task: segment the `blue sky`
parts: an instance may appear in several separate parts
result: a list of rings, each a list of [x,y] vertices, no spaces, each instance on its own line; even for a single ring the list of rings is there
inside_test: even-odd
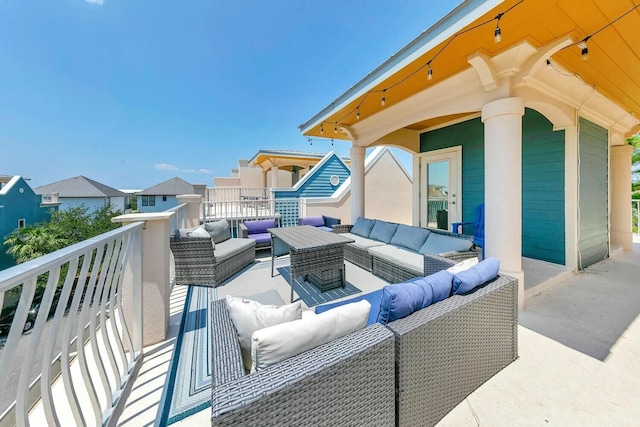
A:
[[[228,176],[239,160],[251,158],[259,149],[287,149],[326,153],[332,149],[330,142],[316,141],[312,147],[298,131],[298,127],[459,4],[460,0],[414,1],[405,0],[336,1],[191,0],[187,1],[99,0],[5,0],[0,3],[0,174],[25,176],[33,187],[80,175],[117,188],[146,188],[176,176],[193,183],[212,185],[214,176]],[[350,143],[336,141],[333,150],[348,157]],[[410,169],[410,155],[399,153],[400,160]]]

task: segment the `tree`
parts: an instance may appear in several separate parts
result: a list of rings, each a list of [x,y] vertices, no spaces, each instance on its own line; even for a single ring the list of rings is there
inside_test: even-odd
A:
[[[36,258],[117,228],[119,224],[111,222],[112,218],[122,213],[118,210],[114,210],[111,205],[107,205],[89,214],[88,209],[84,204],[64,210],[52,212],[50,221],[14,230],[5,240],[5,246],[8,247],[7,253],[11,254],[19,264]]]

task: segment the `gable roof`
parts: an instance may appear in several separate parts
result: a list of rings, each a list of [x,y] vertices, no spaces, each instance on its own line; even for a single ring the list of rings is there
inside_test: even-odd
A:
[[[63,198],[71,198],[75,197],[90,198],[117,197],[125,197],[126,194],[116,189],[91,179],[81,176],[77,176],[68,179],[45,185],[34,188],[34,192],[41,195],[46,194],[58,193],[58,197]]]
[[[195,194],[193,186],[179,177],[175,177],[168,180],[146,189],[135,194],[138,195],[168,195],[191,194]]]

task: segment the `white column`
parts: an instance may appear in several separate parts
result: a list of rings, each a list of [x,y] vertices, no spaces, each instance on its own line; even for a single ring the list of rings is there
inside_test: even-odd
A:
[[[632,220],[631,191],[631,160],[633,147],[629,145],[619,145],[610,147],[610,176],[611,184],[610,201],[611,205],[610,216],[610,227],[611,243],[621,245],[625,251],[633,251],[633,237],[631,228]]]
[[[353,145],[350,150],[351,166],[351,224],[354,224],[358,217],[365,217],[365,170],[364,166],[365,162],[365,147]]]
[[[182,195],[177,195],[178,204],[187,203],[186,216],[185,220],[186,222],[185,226],[178,224],[178,228],[189,228],[194,227],[200,225],[201,210],[202,204],[202,197],[198,194],[186,194]]]
[[[273,188],[278,188],[278,172],[279,168],[277,164],[273,164],[270,169],[271,173],[271,178],[270,187]]]
[[[146,346],[160,342],[165,339],[169,323],[170,270],[169,242],[171,218],[176,212],[162,212],[158,213],[136,214],[121,215],[112,219],[113,222],[120,222],[124,225],[135,222],[144,221],[145,225],[142,231],[142,270],[143,340],[143,345]]]
[[[519,307],[522,308],[524,303],[524,274],[522,270],[522,119],[524,112],[524,104],[522,98],[505,98],[488,103],[482,107],[482,120],[484,124],[485,184],[485,256],[499,258],[501,267],[501,272],[517,278],[519,282]]]

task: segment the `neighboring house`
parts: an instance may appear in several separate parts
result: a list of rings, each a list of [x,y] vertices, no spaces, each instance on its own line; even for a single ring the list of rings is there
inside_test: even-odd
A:
[[[376,218],[398,223],[411,224],[412,220],[412,180],[411,176],[387,147],[377,147],[365,158],[365,217]],[[305,197],[305,211],[301,216],[325,215],[342,219],[343,224],[349,223],[352,199],[351,187],[352,183],[350,173],[328,197],[313,196],[308,192]],[[324,176],[319,181],[326,181],[326,174],[318,174]]]
[[[10,176],[0,175],[0,271],[16,264],[14,258],[6,253],[7,249],[4,245],[4,241],[8,236],[12,232],[16,229],[32,225],[49,220],[51,216],[50,211],[58,208],[57,204],[44,205],[41,203],[42,197],[34,192],[26,181],[20,176],[8,177]]]
[[[299,127],[306,137],[321,137],[322,127],[333,126],[341,131],[334,137],[351,141],[352,197],[364,198],[364,154],[367,147],[389,145],[404,149],[413,154],[413,225],[429,226],[429,187],[441,184],[445,173],[448,222],[473,221],[476,206],[485,203],[485,255],[500,259],[502,272],[519,278],[521,306],[524,300],[523,256],[582,269],[620,250],[632,251],[631,214],[631,148],[625,141],[637,131],[640,117],[640,86],[635,76],[640,74],[640,46],[627,40],[640,24],[640,15],[625,3],[600,0],[569,1],[543,0],[532,2],[483,0],[466,1]],[[365,204],[351,204],[351,220],[368,213]]]
[[[324,158],[326,154],[300,151],[284,150],[259,150],[250,160],[238,160],[238,168],[231,170],[232,177],[215,177],[214,182],[214,188],[286,188],[294,186],[301,179],[317,164]]]
[[[198,194],[193,185],[177,177],[175,177],[161,183],[136,193],[137,201],[137,211],[146,213],[155,212],[160,212],[178,206],[177,195],[188,194]]]
[[[64,210],[81,205],[87,206],[88,214],[109,204],[115,209],[113,210],[125,211],[125,200],[128,195],[121,191],[83,176],[78,176],[34,188],[34,191],[38,194],[43,195],[43,202],[48,203],[44,196],[48,194],[53,196],[49,200],[55,200],[57,194],[57,200],[61,210]]]

